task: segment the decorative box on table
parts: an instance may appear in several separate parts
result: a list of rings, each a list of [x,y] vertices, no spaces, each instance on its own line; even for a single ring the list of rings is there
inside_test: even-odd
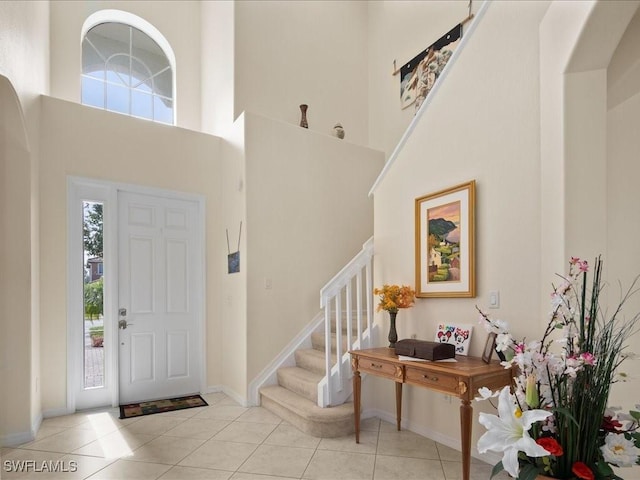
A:
[[[452,344],[429,341],[413,339],[403,339],[395,343],[395,351],[396,355],[406,356],[434,361],[446,359],[455,357],[455,346]]]

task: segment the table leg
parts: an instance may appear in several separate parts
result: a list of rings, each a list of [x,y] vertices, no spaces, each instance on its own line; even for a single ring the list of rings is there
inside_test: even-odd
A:
[[[361,385],[361,377],[360,372],[357,370],[353,372],[353,396],[354,412],[355,434],[356,443],[359,443],[360,423],[360,419]]]
[[[473,409],[469,400],[463,400],[460,409],[461,437],[462,458],[463,480],[469,480],[470,476],[471,447],[472,423]]]
[[[396,381],[396,416],[397,430],[400,431],[401,429],[401,421],[402,399],[402,383]]]

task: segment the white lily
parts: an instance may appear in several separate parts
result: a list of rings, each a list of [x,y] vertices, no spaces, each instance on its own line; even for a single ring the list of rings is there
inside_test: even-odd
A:
[[[608,433],[605,439],[605,444],[600,448],[605,461],[619,467],[632,467],[636,462],[640,453],[640,449],[636,448],[633,441],[626,439],[623,434]]]
[[[498,410],[499,416],[483,413],[479,414],[479,421],[488,431],[479,438],[477,446],[480,453],[484,453],[489,450],[503,452],[502,464],[504,468],[512,477],[517,478],[519,470],[518,452],[522,451],[529,457],[540,457],[550,455],[550,453],[534,441],[529,434],[529,430],[534,423],[545,419],[550,416],[551,412],[537,409],[521,412],[507,386],[503,388],[499,395]]]

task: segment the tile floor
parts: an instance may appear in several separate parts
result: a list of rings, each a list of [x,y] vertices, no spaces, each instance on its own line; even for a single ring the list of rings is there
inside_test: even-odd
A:
[[[312,479],[343,480],[457,480],[461,478],[461,457],[459,452],[409,431],[397,432],[392,424],[373,418],[362,421],[360,444],[356,444],[354,436],[332,439],[322,439],[308,436],[261,407],[243,408],[222,393],[203,395],[209,406],[122,420],[118,419],[118,409],[87,412],[44,420],[35,441],[13,448],[3,448],[0,475],[1,479],[88,479],[239,480]],[[486,480],[490,477],[491,466],[474,459],[471,468],[471,480]]]

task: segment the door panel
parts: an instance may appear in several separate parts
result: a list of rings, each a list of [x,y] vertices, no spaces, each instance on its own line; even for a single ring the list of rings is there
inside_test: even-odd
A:
[[[130,338],[131,350],[131,355],[130,359],[131,367],[131,384],[152,381],[155,379],[154,371],[155,361],[155,348],[156,342],[153,333],[148,332],[144,333],[132,334]]]
[[[199,246],[199,206],[197,202],[121,192],[119,196],[119,297],[120,307],[128,311],[121,317],[120,342],[120,402],[125,403],[199,392],[200,388],[200,330],[202,255]]]
[[[188,332],[184,331],[176,331],[167,333],[167,343],[168,349],[167,353],[168,357],[168,378],[175,378],[188,376],[189,372],[188,352],[189,348],[188,336]]]
[[[188,293],[189,289],[188,272],[187,268],[189,251],[186,242],[181,240],[167,240],[167,312],[172,313],[188,313]]]
[[[128,252],[129,262],[129,270],[123,272],[124,276],[128,274],[128,283],[130,287],[130,312],[134,314],[153,313],[154,307],[155,276],[154,273],[154,238],[132,237],[129,240]]]

